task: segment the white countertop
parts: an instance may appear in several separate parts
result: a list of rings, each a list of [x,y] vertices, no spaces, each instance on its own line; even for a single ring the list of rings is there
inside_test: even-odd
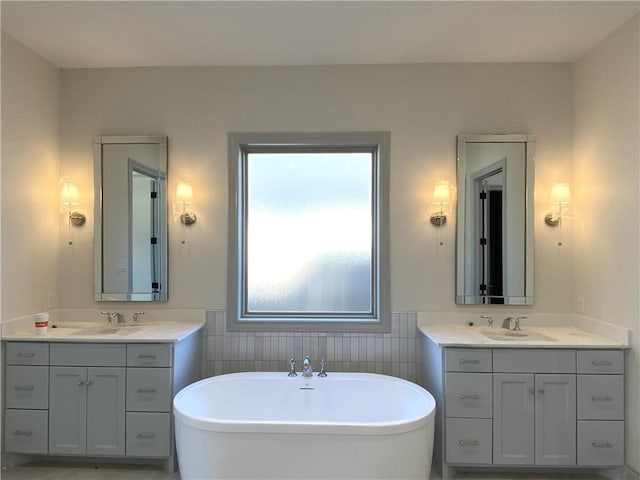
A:
[[[440,346],[507,348],[588,348],[592,349],[629,348],[629,344],[592,332],[571,325],[559,326],[523,326],[522,331],[517,333],[530,334],[532,338],[522,337],[510,337],[505,335],[508,331],[497,325],[490,329],[487,325],[477,326],[472,326],[456,324],[418,323],[418,330]],[[506,337],[503,339],[495,340],[485,336],[482,332]],[[549,340],[545,339],[535,338],[538,333],[551,338]]]
[[[111,343],[176,343],[204,327],[204,322],[169,322],[149,323],[141,322],[136,324],[126,323],[70,322],[50,322],[46,335],[36,334],[33,327],[8,333],[3,332],[2,339],[3,341],[57,342],[88,342]]]

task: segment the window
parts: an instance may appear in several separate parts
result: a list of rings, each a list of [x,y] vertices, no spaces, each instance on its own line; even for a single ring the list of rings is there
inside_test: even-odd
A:
[[[228,329],[235,330],[389,331],[389,317],[389,133],[368,133],[314,134],[229,134],[230,205],[229,238]]]

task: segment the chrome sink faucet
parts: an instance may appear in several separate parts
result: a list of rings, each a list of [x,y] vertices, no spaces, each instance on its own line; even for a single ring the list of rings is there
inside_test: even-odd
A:
[[[491,316],[487,315],[481,315],[481,318],[486,319],[490,328],[493,328],[493,320]]]
[[[108,323],[112,323],[114,319],[118,323],[122,323],[126,320],[125,319],[123,314],[119,312],[101,312],[101,314],[106,315],[107,315],[107,319]]]
[[[302,373],[303,377],[311,377],[313,374],[313,372],[309,355],[308,355],[304,357],[303,364],[303,369]]]
[[[502,328],[509,329],[510,329],[511,325],[513,325],[513,329],[511,330],[517,331],[521,330],[520,323],[522,319],[526,319],[528,317],[524,316],[521,316],[517,317],[509,316],[504,319],[502,324]]]
[[[503,322],[501,328],[508,329],[510,329],[512,324],[515,324],[515,318],[511,316],[507,317],[503,320]]]

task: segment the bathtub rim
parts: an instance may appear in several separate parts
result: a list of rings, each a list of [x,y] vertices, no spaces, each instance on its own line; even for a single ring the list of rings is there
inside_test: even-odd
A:
[[[278,378],[287,378],[287,374],[280,372],[242,372],[221,375],[202,379],[185,387],[176,394],[173,401],[173,410],[175,422],[200,430],[216,432],[292,434],[362,435],[390,435],[406,433],[426,426],[434,422],[436,405],[434,397],[424,388],[412,382],[396,377],[372,373],[342,372],[334,372],[329,375],[340,377],[369,378],[402,385],[413,390],[418,394],[424,396],[427,403],[427,412],[423,415],[403,418],[396,421],[374,422],[321,422],[299,421],[241,420],[232,420],[190,415],[180,409],[180,399],[191,391],[209,383],[218,383],[232,378],[253,377]]]

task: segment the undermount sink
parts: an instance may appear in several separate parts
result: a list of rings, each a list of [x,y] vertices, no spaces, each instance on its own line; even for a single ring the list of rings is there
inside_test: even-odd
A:
[[[493,340],[506,341],[555,341],[555,339],[539,332],[535,332],[518,330],[494,329],[485,329],[480,331],[481,334]]]
[[[106,326],[87,328],[83,328],[71,334],[72,335],[128,335],[137,331],[138,331],[144,327],[137,325],[116,325],[110,326]]]

